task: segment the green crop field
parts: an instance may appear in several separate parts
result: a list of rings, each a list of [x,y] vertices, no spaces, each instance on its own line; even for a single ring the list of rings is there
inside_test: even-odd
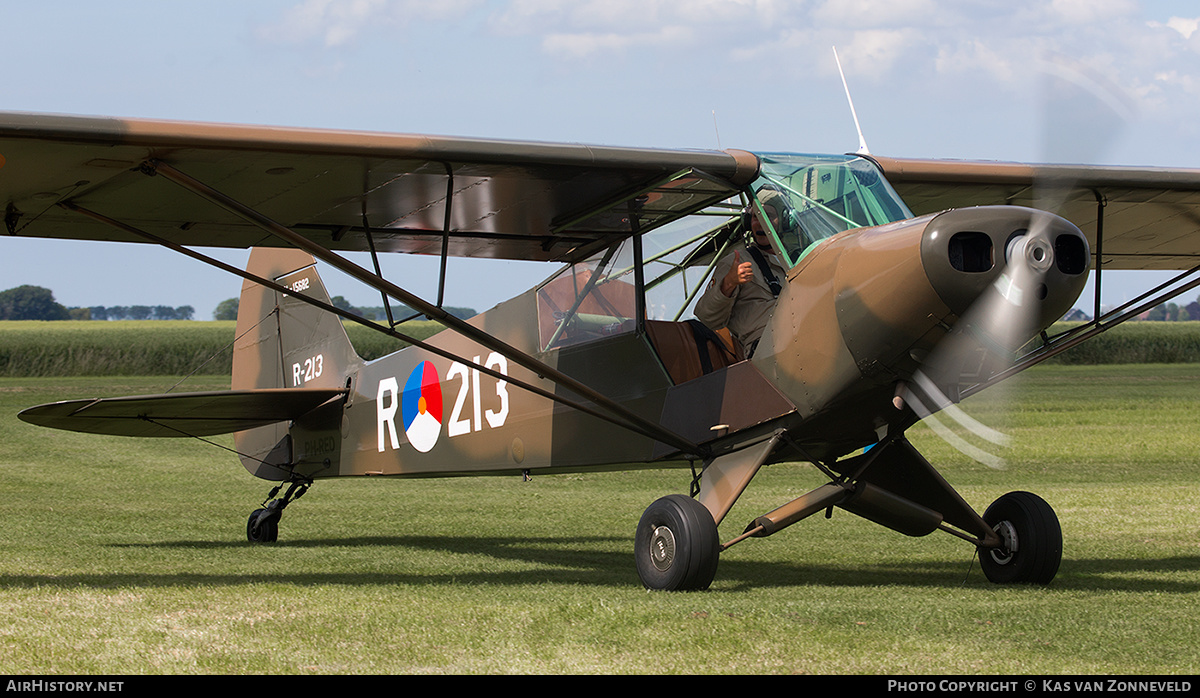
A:
[[[0,376],[131,375],[156,375],[179,376],[195,371],[206,374],[229,375],[231,368],[231,346],[234,336],[234,322],[150,321],[68,321],[50,322],[28,321],[0,321]]]
[[[910,539],[839,510],[725,551],[711,591],[685,594],[653,593],[640,588],[632,561],[633,533],[642,510],[659,495],[686,491],[688,475],[682,470],[502,478],[322,481],[286,512],[277,545],[253,546],[244,541],[245,517],[265,498],[270,484],[249,477],[231,453],[198,441],[123,439],[43,430],[16,420],[20,407],[66,398],[159,392],[175,381],[145,377],[0,379],[0,531],[0,672],[69,674],[412,673],[1196,674],[1200,669],[1200,479],[1194,438],[1200,418],[1200,364],[1037,368],[968,402],[968,411],[1014,436],[1002,471],[978,465],[918,427],[911,438],[976,508],[1015,488],[1037,492],[1056,507],[1066,546],[1059,576],[1047,587],[998,587],[984,580],[969,544],[942,533]],[[763,469],[720,530],[726,540],[748,522],[820,482],[810,465],[786,464]],[[183,389],[220,389],[226,377],[193,378]]]
[[[158,321],[60,321],[56,322],[0,321],[0,377],[117,375],[136,376],[229,375],[231,368],[231,347],[236,334],[234,322]],[[1050,360],[1054,363],[1080,365],[1119,363],[1200,363],[1200,322],[1127,322]],[[363,359],[374,359],[399,349],[404,343],[355,323],[345,323],[352,343]],[[410,321],[398,329],[418,339],[425,339],[441,329],[435,321]],[[1056,332],[1069,326],[1059,325]]]
[[[25,377],[37,376],[152,375],[166,376],[199,375],[230,375],[236,324],[232,321],[197,322],[193,321],[0,321],[0,376]],[[402,342],[355,323],[346,323],[346,329],[355,348],[364,359],[375,359],[405,346]],[[442,328],[433,321],[410,321],[397,329],[417,339],[425,339]]]

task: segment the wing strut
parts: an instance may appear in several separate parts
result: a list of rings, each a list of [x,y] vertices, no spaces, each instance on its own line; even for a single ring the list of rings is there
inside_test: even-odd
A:
[[[292,246],[303,250],[367,285],[384,292],[468,339],[504,355],[540,377],[544,377],[594,403],[612,417],[604,416],[579,404],[469,362],[465,362],[487,375],[502,379],[538,394],[662,442],[690,455],[707,458],[707,450],[672,431],[642,417],[588,386],[401,288],[387,280],[334,253],[162,161],[152,160],[144,164],[143,171],[149,175],[158,174],[220,207],[276,236]],[[366,321],[322,303],[323,309],[356,321],[452,360],[461,361],[459,357],[372,322]],[[147,233],[136,231],[139,236],[154,240],[175,249],[175,245]],[[282,288],[263,279],[253,278],[256,282],[278,291]],[[136,232],[118,221],[110,221],[123,229]],[[188,250],[184,253],[199,259],[204,256]],[[238,269],[237,274],[247,278],[245,273]],[[69,206],[75,210],[83,212],[78,206]]]
[[[1151,309],[1183,293],[1200,286],[1200,265],[1197,265],[1100,317],[1052,337],[1044,337],[1042,346],[1024,356],[1009,368],[996,374],[985,381],[959,392],[964,398],[1069,349]],[[1172,288],[1191,276],[1197,277],[1180,286]]]

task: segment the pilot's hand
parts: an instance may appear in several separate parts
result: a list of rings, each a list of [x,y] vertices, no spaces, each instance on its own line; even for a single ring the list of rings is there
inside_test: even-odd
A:
[[[738,286],[748,282],[753,279],[753,268],[751,262],[741,262],[740,257],[740,251],[735,251],[735,258],[733,264],[727,273],[723,278],[721,284],[721,292],[727,297],[731,297]]]

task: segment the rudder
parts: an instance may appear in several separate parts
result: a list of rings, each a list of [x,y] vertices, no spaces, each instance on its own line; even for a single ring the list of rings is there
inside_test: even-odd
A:
[[[292,290],[290,294],[282,294],[249,280],[243,283],[239,304],[233,359],[232,389],[237,390],[260,388],[344,388],[346,376],[361,366],[362,361],[352,347],[339,317],[296,298],[303,295],[331,305],[331,300],[315,268],[315,260],[310,254],[293,248],[253,248],[247,266],[248,272]],[[235,443],[244,465],[255,476],[270,480],[284,480],[292,471],[278,467],[291,462],[291,446],[286,422],[235,433]]]

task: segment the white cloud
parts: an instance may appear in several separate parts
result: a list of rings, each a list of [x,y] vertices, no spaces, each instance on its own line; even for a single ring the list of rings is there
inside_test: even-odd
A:
[[[493,15],[494,23],[508,31],[540,32],[550,27],[569,28],[582,31],[619,30],[623,33],[635,33],[657,25],[674,24],[713,24],[770,21],[802,5],[784,0],[511,0]]]
[[[1167,26],[1177,31],[1185,38],[1190,38],[1197,29],[1200,24],[1200,18],[1193,18],[1189,19],[1183,18],[1173,17],[1167,22]]]
[[[442,21],[458,19],[482,4],[483,0],[441,0],[435,3],[418,0],[306,0],[288,10],[275,22],[260,29],[259,35],[279,43],[297,44],[315,41],[328,48],[343,46],[359,38],[364,31],[381,25],[391,26],[423,21]]]
[[[1050,4],[1049,11],[1062,21],[1073,24],[1102,22],[1118,18],[1133,16],[1139,13],[1138,3],[1134,0],[1053,0]]]
[[[1011,54],[999,51],[989,44],[977,38],[970,38],[958,44],[944,44],[938,47],[935,63],[936,72],[943,75],[964,75],[987,76],[1002,83],[1010,83],[1015,77],[1018,71]]]
[[[1152,21],[1146,24],[1153,28],[1167,27],[1174,30],[1186,39],[1190,39],[1200,25],[1200,18],[1189,18],[1171,17],[1165,24]]]
[[[299,43],[317,39],[327,47],[337,46],[345,43],[352,38],[371,17],[386,8],[386,0],[309,0],[288,10],[278,22],[264,29],[261,33],[271,39],[285,43]]]
[[[541,44],[544,51],[552,56],[572,58],[584,58],[607,52],[622,52],[633,47],[665,47],[689,42],[693,33],[686,27],[666,26],[655,32],[624,34],[610,32],[604,33],[572,33],[551,34],[544,37]]]
[[[694,74],[720,79],[739,73],[752,82],[768,73],[796,84],[836,76],[830,46],[837,46],[849,79],[864,78],[907,86],[910,93],[926,87],[917,76],[954,78],[957,89],[1005,90],[1015,96],[1030,90],[1039,71],[1038,58],[1052,52],[1074,56],[1152,108],[1182,108],[1170,95],[1184,95],[1190,108],[1195,90],[1190,76],[1200,73],[1200,18],[1155,17],[1133,0],[1011,0],[1002,6],[982,0],[511,0],[443,0],[435,4],[418,0],[303,0],[284,13],[262,33],[276,41],[335,49],[354,45],[370,32],[403,30],[409,35],[435,28],[442,32],[467,19],[482,20],[480,40],[499,40],[498,50],[527,46],[567,67],[579,60],[594,68],[604,56],[623,56],[635,51],[646,66],[664,66],[686,51]]]
[[[893,72],[899,62],[917,46],[924,43],[921,34],[915,30],[906,28],[894,30],[879,29],[856,31],[852,34],[849,42],[843,46],[839,46],[839,57],[845,70],[861,75],[865,74],[873,78],[880,78]]]
[[[911,27],[925,25],[935,21],[941,13],[936,0],[825,0],[811,12],[811,19],[819,24],[861,29],[887,27]]]

